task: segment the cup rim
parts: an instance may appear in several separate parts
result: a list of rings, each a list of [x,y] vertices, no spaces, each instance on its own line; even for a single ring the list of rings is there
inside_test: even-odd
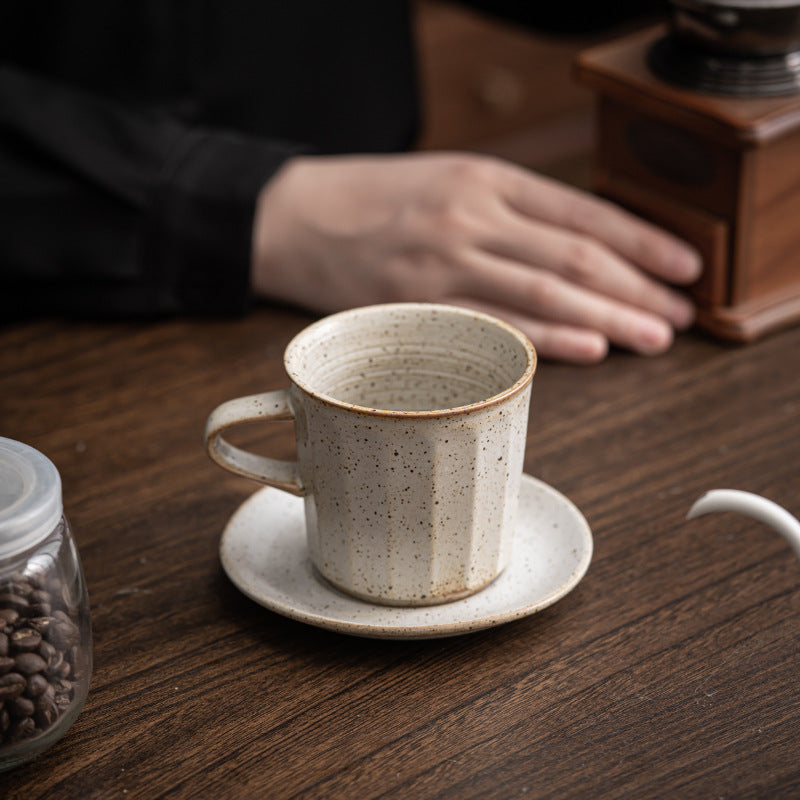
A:
[[[356,307],[325,316],[305,328],[294,336],[284,351],[284,366],[291,382],[306,394],[325,404],[355,413],[384,418],[413,419],[448,417],[470,413],[499,404],[524,390],[531,382],[537,366],[538,358],[535,348],[527,336],[516,327],[488,313],[449,304],[413,302],[397,302]],[[522,375],[511,385],[502,391],[485,399],[464,405],[440,409],[420,410],[400,410],[373,408],[343,401],[319,391],[297,376],[292,367],[293,356],[303,340],[321,327],[329,325],[335,320],[346,317],[354,317],[395,310],[436,310],[447,314],[464,316],[479,320],[503,330],[523,346],[526,357],[526,364]]]

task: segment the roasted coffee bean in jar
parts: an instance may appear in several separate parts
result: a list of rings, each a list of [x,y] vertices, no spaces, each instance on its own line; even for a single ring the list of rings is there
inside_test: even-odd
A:
[[[10,768],[41,753],[64,734],[80,712],[88,692],[92,655],[88,598],[81,563],[70,527],[64,515],[60,476],[53,463],[40,452],[20,442],[0,437],[0,770]]]

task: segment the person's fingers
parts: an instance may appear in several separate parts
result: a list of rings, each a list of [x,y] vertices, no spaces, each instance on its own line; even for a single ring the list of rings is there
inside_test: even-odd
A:
[[[518,169],[509,172],[510,177],[504,188],[504,196],[509,205],[524,215],[591,236],[662,279],[679,284],[690,284],[698,278],[702,269],[701,259],[696,250],[687,243],[605,200],[541,176]]]
[[[526,334],[534,346],[539,357],[585,365],[599,363],[607,356],[609,345],[607,338],[599,332],[535,319],[508,308],[492,304],[476,298],[461,296],[447,297],[447,302],[493,315],[513,325]]]
[[[613,343],[642,354],[651,355],[663,352],[673,343],[673,329],[665,320],[654,314],[628,306],[617,300],[603,296],[584,287],[569,283],[548,270],[522,265],[517,262],[480,251],[474,251],[466,257],[465,270],[466,290],[458,294],[484,298],[487,302],[550,322],[597,331],[605,336]]]
[[[486,241],[487,249],[496,254],[551,270],[566,280],[662,317],[679,329],[686,329],[694,320],[694,307],[687,298],[646,274],[601,243],[582,234],[537,221],[509,210],[500,213],[501,223],[494,228],[501,234]]]

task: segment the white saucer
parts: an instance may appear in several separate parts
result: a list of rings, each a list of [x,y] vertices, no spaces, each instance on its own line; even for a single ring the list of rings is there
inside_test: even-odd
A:
[[[331,586],[314,569],[307,556],[303,502],[300,498],[270,487],[259,490],[239,507],[224,530],[220,545],[221,563],[230,580],[247,596],[267,608],[292,619],[342,633],[374,638],[415,639],[451,636],[491,627],[538,612],[562,598],[577,585],[589,567],[593,546],[590,528],[579,510],[568,499],[548,485],[528,475],[523,475],[516,535],[511,563],[492,584],[468,598],[439,605],[423,607],[394,607],[372,604],[347,596]]]

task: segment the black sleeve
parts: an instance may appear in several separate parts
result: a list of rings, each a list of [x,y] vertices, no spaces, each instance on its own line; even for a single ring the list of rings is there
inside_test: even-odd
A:
[[[3,320],[42,314],[130,316],[188,313],[221,315],[244,312],[248,304],[251,228],[257,191],[299,147],[223,131],[191,128],[157,110],[131,107],[10,68],[0,68],[0,278],[3,284]]]

